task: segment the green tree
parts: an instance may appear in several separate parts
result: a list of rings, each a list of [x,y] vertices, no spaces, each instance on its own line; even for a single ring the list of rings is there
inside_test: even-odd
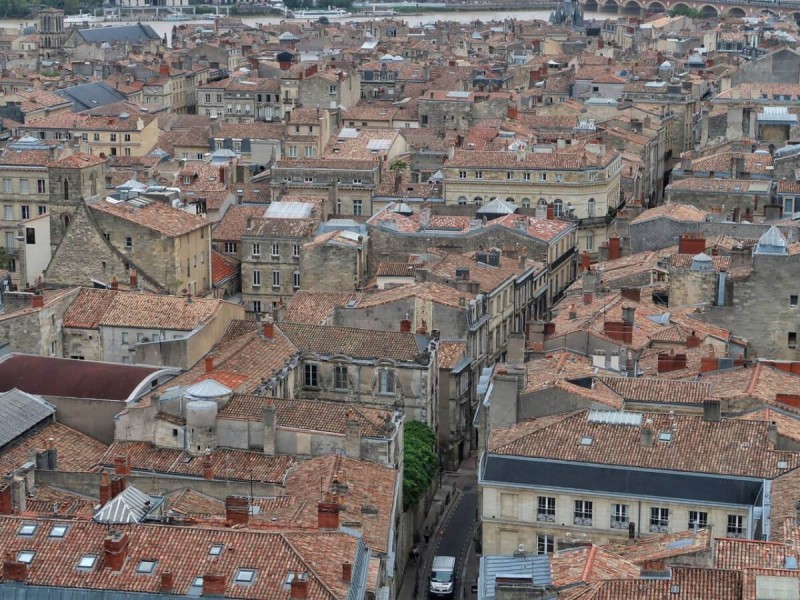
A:
[[[698,18],[700,15],[700,11],[695,9],[690,8],[685,6],[679,6],[669,12],[670,16],[685,16],[691,18]]]
[[[392,162],[389,168],[390,171],[403,171],[408,169],[408,163],[401,159],[399,159]]]
[[[427,424],[415,421],[405,423],[404,434],[404,463],[403,496],[404,510],[416,504],[421,496],[430,485],[436,475],[438,463],[438,457],[434,450],[436,442],[436,435]]]

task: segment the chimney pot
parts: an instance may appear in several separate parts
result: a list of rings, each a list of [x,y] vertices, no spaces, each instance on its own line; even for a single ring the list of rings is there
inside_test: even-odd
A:
[[[27,580],[28,570],[28,564],[16,561],[11,552],[8,552],[3,565],[3,579],[8,582],[9,581],[24,582]]]
[[[272,340],[274,336],[274,322],[269,316],[263,320],[262,325],[262,332],[264,339]]]
[[[238,496],[228,496],[225,500],[226,519],[236,525],[247,525],[249,520],[249,502],[247,498]]]
[[[318,529],[339,529],[339,504],[333,496],[325,500],[318,503]]]
[[[115,474],[120,475],[127,475],[131,473],[128,454],[121,454],[114,457],[114,468]]]
[[[347,583],[351,582],[352,576],[352,565],[349,561],[345,561],[342,565],[342,580]]]
[[[608,242],[608,255],[607,260],[613,260],[621,258],[621,241],[619,236],[610,236]]]
[[[291,582],[290,587],[290,598],[293,600],[307,600],[308,596],[308,578],[307,573],[297,572]]]
[[[205,357],[205,373],[210,373],[213,371],[213,367],[214,359],[212,355],[209,355]]]
[[[202,596],[224,596],[226,589],[226,581],[224,575],[216,574],[205,574],[203,577],[203,587]]]
[[[43,308],[44,306],[44,297],[41,295],[37,294],[31,297],[31,307],[34,308]]]

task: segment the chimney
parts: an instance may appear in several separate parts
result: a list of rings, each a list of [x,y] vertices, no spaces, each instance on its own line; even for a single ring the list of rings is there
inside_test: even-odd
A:
[[[114,470],[115,474],[120,475],[127,475],[131,473],[128,454],[119,454],[114,457]]]
[[[635,539],[635,535],[636,527],[635,523],[631,522],[629,522],[628,531],[628,543],[632,543]]]
[[[691,348],[695,348],[699,347],[701,342],[700,338],[696,334],[694,330],[690,334],[686,339],[686,347],[687,349]]]
[[[345,455],[351,458],[361,459],[361,424],[358,419],[356,413],[353,409],[349,409],[346,414],[345,433]]]
[[[657,373],[663,373],[685,369],[687,366],[686,354],[675,354],[671,351],[670,353],[662,352],[657,355]]]
[[[263,435],[263,453],[268,456],[274,456],[276,451],[276,408],[272,398],[267,398],[262,408],[262,420],[264,432]]]
[[[169,76],[170,74],[170,66],[167,64],[161,64],[160,67],[159,71],[160,75],[165,76]]]
[[[405,333],[410,333],[411,331],[411,322],[409,318],[407,313],[406,317],[400,321],[400,332]]]
[[[136,271],[135,270],[131,270],[130,275],[130,287],[134,289],[138,288],[138,275]]]
[[[234,525],[247,525],[249,521],[249,502],[246,497],[234,496],[227,496],[225,502],[226,520],[230,521]]]
[[[694,256],[705,252],[706,246],[704,235],[703,233],[695,234],[688,233],[690,234],[680,234],[679,243],[678,254],[688,254]]]
[[[714,356],[703,356],[701,359],[701,373],[717,371],[718,367],[718,359]]]
[[[768,442],[774,449],[777,444],[778,440],[778,429],[776,421],[771,421],[768,427]]]
[[[326,494],[325,500],[318,503],[318,529],[339,529],[339,505],[335,496],[331,494]]]
[[[38,295],[33,295],[31,298],[31,307],[34,308],[43,308],[44,306],[44,297],[41,295],[36,294]]]
[[[7,482],[0,487],[0,515],[9,515],[13,514],[13,493],[11,484]]]
[[[577,318],[577,312],[576,308],[574,304],[570,304],[569,309],[568,316],[569,320],[573,320]]]
[[[654,431],[652,425],[649,419],[645,423],[640,430],[640,442],[642,447],[652,447],[654,442]]]
[[[608,260],[613,260],[621,258],[621,246],[620,237],[615,235],[616,236],[610,236],[608,242]]]
[[[272,340],[274,336],[274,322],[271,317],[265,317],[262,323],[262,334],[264,339],[268,340]]]
[[[223,184],[225,183],[225,170],[224,166],[220,166],[222,167],[219,167],[219,182]]]
[[[115,275],[112,279],[110,286],[110,289],[114,291],[118,291],[119,289],[119,282],[116,276]]]
[[[641,290],[638,288],[621,288],[620,293],[622,297],[629,300],[637,303],[641,301]]]
[[[216,574],[205,574],[203,577],[203,585],[202,596],[224,596],[226,591],[226,581],[224,575]]]
[[[206,454],[203,458],[203,464],[202,462],[203,472],[203,476],[205,480],[214,480],[214,475],[213,462],[210,454]]]
[[[116,476],[111,478],[110,485],[110,497],[113,499],[123,491],[127,488],[127,484],[125,476]]]
[[[27,580],[28,570],[28,564],[16,561],[11,552],[7,552],[3,567],[3,579],[7,582],[13,581],[23,583]]]
[[[104,540],[104,564],[113,571],[121,571],[128,554],[128,549],[129,539],[126,533],[116,530],[112,530]]]
[[[593,300],[593,293],[591,292],[584,292],[583,297],[584,306],[585,305],[591,305]]]
[[[342,581],[346,583],[350,583],[352,579],[352,563],[348,561],[342,562]]]
[[[112,497],[111,492],[110,478],[107,472],[103,471],[101,475],[101,481],[99,489],[99,500],[101,505],[105,505]]]
[[[583,251],[580,258],[581,270],[585,272],[591,268],[591,254],[587,251]]]
[[[721,420],[721,407],[720,400],[716,399],[706,399],[703,403],[703,417],[705,421],[718,422]]]
[[[290,584],[290,599],[295,600],[308,600],[308,576],[306,573],[296,572]]]
[[[631,306],[623,306],[622,311],[622,318],[623,322],[627,324],[632,326],[635,321],[635,314],[636,308]]]
[[[204,360],[205,362],[205,373],[207,374],[212,372],[213,371],[214,361],[213,355],[207,355]]]
[[[174,577],[172,571],[163,571],[161,575],[161,582],[160,591],[163,593],[171,593],[174,589]]]
[[[547,205],[546,218],[548,220],[554,220],[555,218],[554,211],[554,207],[551,203]]]

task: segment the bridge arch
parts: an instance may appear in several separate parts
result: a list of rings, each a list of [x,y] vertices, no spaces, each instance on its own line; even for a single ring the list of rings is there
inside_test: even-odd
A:
[[[599,12],[599,8],[597,0],[586,0],[583,4],[583,8],[586,13],[590,13]]]
[[[743,18],[747,16],[747,12],[743,8],[739,7],[732,7],[725,12],[725,16],[733,18]]]
[[[682,2],[678,2],[673,4],[670,8],[670,11],[689,11],[693,8],[689,6],[689,4]]]
[[[773,17],[777,18],[781,15],[777,12],[767,8],[765,8],[760,11],[760,16],[769,17]]]
[[[713,5],[709,4],[705,4],[700,7],[699,10],[701,18],[719,18],[719,11],[717,7]]]
[[[600,12],[606,12],[617,13],[619,10],[619,3],[615,0],[604,0],[600,6]]]
[[[630,14],[637,15],[641,13],[642,7],[637,0],[629,0],[626,2],[622,0],[624,2],[623,7],[623,12],[626,14]]]
[[[790,16],[796,23],[800,24],[800,12],[794,12],[790,14]]]
[[[651,13],[666,13],[667,11],[665,4],[657,0],[649,3],[646,7],[647,11]]]

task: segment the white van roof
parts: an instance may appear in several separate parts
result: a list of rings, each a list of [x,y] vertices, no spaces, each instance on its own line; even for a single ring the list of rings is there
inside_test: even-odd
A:
[[[432,563],[432,571],[440,571],[453,570],[455,566],[455,557],[449,556],[435,556]]]

